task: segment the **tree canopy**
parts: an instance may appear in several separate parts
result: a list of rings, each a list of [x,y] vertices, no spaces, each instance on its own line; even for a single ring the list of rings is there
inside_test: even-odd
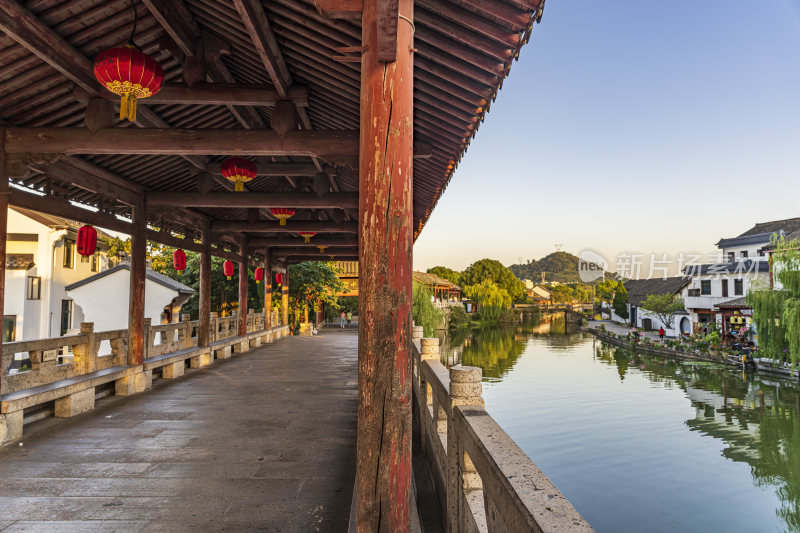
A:
[[[500,287],[490,279],[485,279],[477,284],[467,286],[465,290],[467,297],[476,302],[478,306],[478,311],[483,319],[493,321],[499,320],[502,311],[511,307],[512,303],[512,299],[506,290]]]
[[[490,259],[481,259],[468,267],[461,275],[461,286],[477,285],[481,284],[484,280],[490,280],[500,288],[505,290],[513,302],[524,302],[527,296],[525,288],[520,279],[515,276],[512,272],[498,261]]]
[[[628,299],[628,294],[621,279],[617,285],[617,286],[612,305],[616,314],[620,317],[626,320],[628,319],[629,315],[627,307]]]
[[[648,294],[644,300],[639,306],[656,316],[667,328],[672,328],[674,321],[674,313],[683,310],[685,307],[684,301],[679,295],[670,293],[662,294]]]
[[[428,268],[426,272],[447,280],[457,285],[461,285],[460,284],[461,273],[447,267],[441,266],[434,266],[436,267]]]
[[[413,282],[412,305],[412,317],[416,325],[422,326],[426,337],[433,337],[442,321],[442,312],[434,306],[431,300],[432,293],[422,284],[415,281]]]
[[[537,261],[531,260],[524,264],[518,264],[512,265],[508,268],[520,279],[530,279],[536,282],[540,281],[544,272],[546,281],[556,281],[562,283],[571,283],[579,281],[578,266],[578,257],[567,252],[558,251],[550,254]]]

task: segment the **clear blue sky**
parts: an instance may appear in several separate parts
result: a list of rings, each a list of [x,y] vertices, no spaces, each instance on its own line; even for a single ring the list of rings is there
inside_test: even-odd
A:
[[[417,270],[441,264],[461,270],[483,256],[497,259],[507,265],[522,259],[539,258],[555,250],[555,242],[574,253],[590,246],[612,259],[621,251],[660,252],[711,251],[720,237],[738,235],[759,221],[800,217],[800,0],[693,0],[682,2],[659,2],[644,0],[550,0],[539,24],[453,178],[416,243],[414,263]]]

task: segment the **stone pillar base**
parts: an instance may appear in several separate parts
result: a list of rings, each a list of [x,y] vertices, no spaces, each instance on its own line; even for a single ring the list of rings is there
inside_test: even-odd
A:
[[[148,390],[152,387],[152,370],[143,371],[133,375],[127,376],[115,382],[115,394],[118,396],[128,396]]]
[[[243,353],[248,351],[250,346],[249,345],[249,341],[245,340],[244,341],[238,342],[233,345],[233,349],[234,353]]]
[[[306,323],[301,323],[299,331],[299,336],[312,336],[313,334],[312,328],[313,328],[312,324],[309,322],[304,322]]]
[[[211,351],[205,352],[197,356],[190,358],[190,368],[195,369],[202,368],[213,364],[213,357]]]
[[[259,336],[254,338],[249,341],[249,345],[250,349],[260,347],[262,343],[262,337]]]
[[[167,365],[162,368],[162,378],[167,379],[172,379],[180,377],[184,375],[185,371],[185,361],[179,361]]]
[[[94,409],[95,405],[95,388],[93,387],[86,390],[80,391],[65,397],[61,398],[55,400],[55,407],[54,416],[61,418],[71,417]]]
[[[23,410],[17,411],[5,414],[0,414],[0,444],[16,439],[21,438],[23,433]]]
[[[225,347],[214,351],[217,360],[218,359],[227,359],[231,357],[232,349],[231,351],[231,346],[227,346]]]

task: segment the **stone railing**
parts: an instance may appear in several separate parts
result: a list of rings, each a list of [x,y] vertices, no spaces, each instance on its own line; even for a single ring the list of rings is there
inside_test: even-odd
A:
[[[49,408],[58,417],[72,416],[93,408],[97,393],[96,388],[111,383],[114,395],[125,395],[137,393],[150,388],[154,373],[167,380],[183,375],[186,367],[194,369],[210,365],[216,359],[227,359],[234,353],[240,353],[288,335],[288,327],[280,325],[266,329],[263,313],[250,312],[247,317],[247,335],[238,336],[238,316],[212,317],[209,346],[198,346],[197,334],[200,321],[192,321],[184,314],[180,322],[152,326],[149,319],[145,320],[143,364],[128,365],[128,329],[96,332],[92,323],[82,323],[79,334],[61,337],[3,344],[0,375],[0,443],[22,436],[22,425],[30,420],[26,413],[33,408]],[[11,371],[14,363],[23,363]],[[21,360],[14,361],[21,354]]]
[[[413,366],[414,414],[419,424],[422,449],[430,465],[436,490],[445,518],[446,532],[501,532],[506,533],[522,531],[559,532],[589,532],[593,530],[563,495],[486,411],[482,397],[482,369],[457,365],[447,368],[439,360],[439,339],[421,339],[421,328],[415,327],[412,337]]]

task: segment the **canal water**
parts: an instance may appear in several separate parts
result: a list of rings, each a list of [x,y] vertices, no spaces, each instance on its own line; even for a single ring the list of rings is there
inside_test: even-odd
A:
[[[487,410],[557,486],[597,531],[610,533],[643,532],[800,532],[800,389],[797,382],[760,374],[747,374],[712,363],[690,362],[637,354],[598,342],[589,334],[565,331],[563,320],[448,334],[441,355],[447,362],[482,367],[484,378],[483,390]]]

